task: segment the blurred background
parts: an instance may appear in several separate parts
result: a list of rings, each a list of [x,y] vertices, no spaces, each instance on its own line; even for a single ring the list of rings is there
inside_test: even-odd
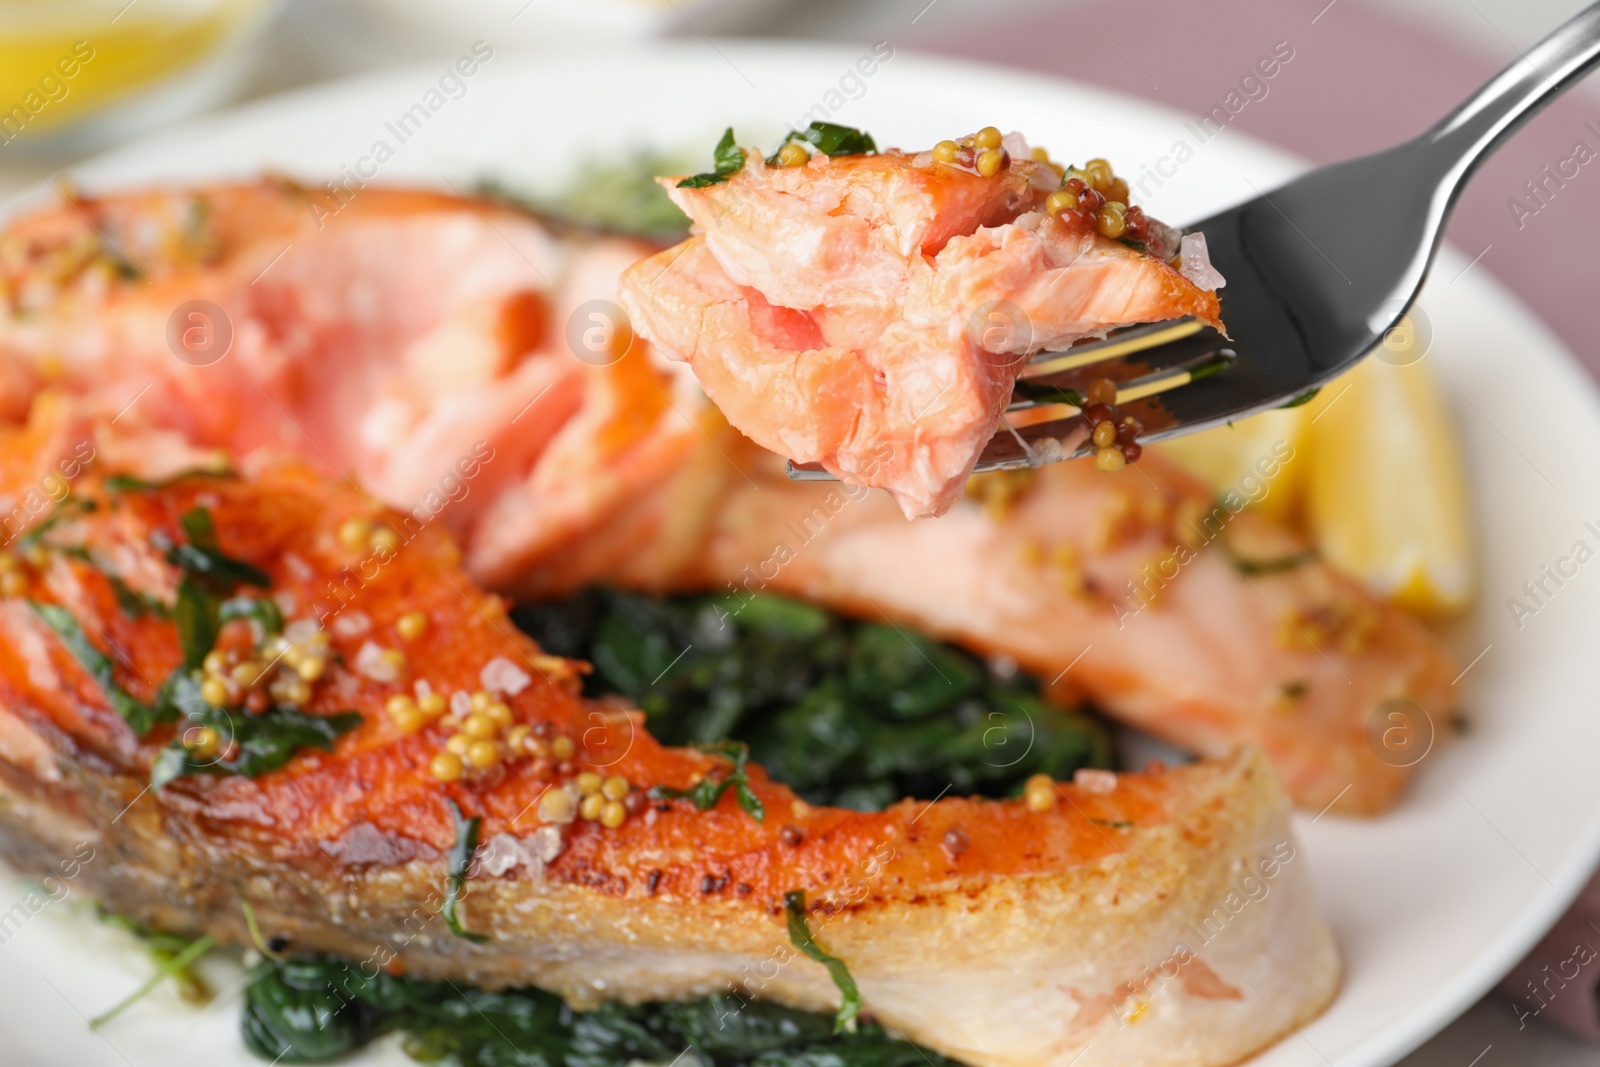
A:
[[[294,88],[456,54],[481,37],[500,50],[555,51],[582,41],[733,35],[868,42],[993,62],[1103,85],[1199,116],[1227,94],[1265,45],[1285,39],[1295,48],[1295,64],[1226,128],[1273,143],[1317,163],[1384,147],[1422,129],[1580,6],[1573,0],[1085,0],[405,0],[0,0],[0,198],[20,191],[96,151],[190,116]],[[1594,372],[1600,373],[1600,352],[1587,316],[1600,266],[1600,178],[1571,180],[1556,196],[1530,201],[1524,184],[1572,153],[1575,143],[1600,144],[1600,79],[1558,101],[1484,167],[1463,198],[1448,235],[1457,248],[1529,303]],[[1600,1065],[1600,1053],[1533,1018],[1521,1024],[1510,1004],[1492,995],[1403,1063],[1408,1067],[1491,1067],[1495,1064]]]

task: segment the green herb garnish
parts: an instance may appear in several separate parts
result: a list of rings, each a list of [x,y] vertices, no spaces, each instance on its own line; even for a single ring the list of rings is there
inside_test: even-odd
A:
[[[1241,556],[1224,543],[1234,569],[1240,574],[1247,576],[1257,576],[1281,573],[1296,569],[1317,559],[1319,554],[1313,547],[1287,556],[1269,559],[1251,559]]]
[[[285,627],[282,612],[276,601],[269,597],[234,596],[218,605],[218,619],[224,624],[235,619],[248,619],[251,623],[255,644],[260,645],[269,638],[278,635]]]
[[[169,700],[182,709],[190,726],[215,730],[216,745],[205,750],[193,750],[185,746],[181,734],[157,755],[152,767],[151,788],[159,788],[178,777],[193,775],[241,775],[252,778],[279,769],[303,749],[314,748],[330,752],[338,738],[364,722],[360,713],[351,711],[327,715],[309,714],[289,705],[276,704],[261,713],[213,707],[200,698],[193,676],[182,675],[170,687]]]
[[[828,953],[818,945],[808,926],[805,894],[803,890],[794,890],[785,894],[787,928],[791,943],[809,958],[824,965],[841,995],[841,1003],[835,1016],[834,1032],[853,1030],[862,1004],[859,990],[844,961]]]
[[[209,933],[188,943],[169,935],[146,931],[132,923],[126,926],[147,940],[150,953],[160,965],[155,974],[117,1004],[89,1021],[91,1028],[98,1029],[141,1000],[168,978],[174,979],[185,992],[185,998],[201,1003],[209,999],[210,992],[188,968],[216,945],[216,939]]]
[[[69,608],[61,605],[30,601],[30,606],[53,631],[95,682],[101,687],[113,709],[123,718],[138,736],[143,737],[157,722],[168,721],[174,717],[159,706],[147,704],[133,697],[115,681],[113,660],[93,644]]]
[[[1297,396],[1280,406],[1283,409],[1294,408],[1308,403],[1317,396],[1321,390],[1321,386],[1311,389]]]
[[[454,800],[447,800],[456,826],[456,842],[448,858],[447,893],[440,912],[452,933],[461,938],[480,943],[489,940],[486,936],[466,930],[460,921],[458,906],[465,892],[471,866],[477,850],[482,819],[477,816],[466,820]]]
[[[220,550],[210,513],[206,508],[196,507],[183,514],[179,521],[188,541],[171,546],[165,554],[168,562],[178,566],[197,586],[213,596],[229,596],[240,585],[250,585],[265,588],[271,585],[270,575],[248,563],[228,556]]]
[[[22,534],[17,540],[17,548],[19,552],[24,551],[38,543],[43,536],[57,525],[73,516],[93,512],[98,505],[93,499],[72,495],[64,496],[46,517]]]
[[[651,795],[663,799],[687,799],[701,812],[714,807],[731,787],[735,789],[737,800],[741,808],[758,822],[764,822],[765,814],[764,804],[749,786],[747,769],[749,746],[741,742],[719,742],[696,746],[707,752],[725,756],[733,762],[729,773],[717,778],[708,776],[689,789],[679,789],[658,785],[652,789]]]
[[[804,141],[812,145],[820,152],[831,157],[872,154],[878,150],[871,135],[853,127],[825,122],[812,122],[803,130],[791,131],[782,142]],[[776,163],[776,153],[769,163]]]
[[[712,171],[698,174],[680,180],[676,186],[680,188],[701,188],[725,182],[734,174],[739,172],[744,166],[745,158],[744,151],[735,144],[733,129],[728,127],[713,152],[714,166]]]
[[[170,620],[172,612],[170,607],[157,598],[149,594],[134,590],[120,577],[106,572],[102,570],[116,597],[119,607],[128,618],[137,619],[147,615],[162,620]]]
[[[1061,403],[1081,409],[1087,406],[1087,401],[1081,392],[1071,388],[1020,380],[1013,384],[1013,392],[1025,399],[1041,403]]]
[[[104,479],[101,486],[108,491],[115,492],[140,491],[164,489],[189,480],[200,478],[233,478],[238,476],[230,469],[189,468],[175,473],[167,478],[152,480],[126,474],[114,474]]]

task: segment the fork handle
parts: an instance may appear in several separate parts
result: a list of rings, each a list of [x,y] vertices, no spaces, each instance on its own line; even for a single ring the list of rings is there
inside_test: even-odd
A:
[[[1442,152],[1449,188],[1456,189],[1480,161],[1560,93],[1591,71],[1600,60],[1600,3],[1595,3],[1580,12],[1539,42],[1418,140]]]

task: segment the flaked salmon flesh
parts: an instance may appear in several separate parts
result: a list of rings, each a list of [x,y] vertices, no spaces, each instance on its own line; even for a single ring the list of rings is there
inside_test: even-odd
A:
[[[1019,138],[1009,165],[991,176],[897,151],[861,156],[814,156],[802,166],[774,166],[752,151],[739,171],[721,183],[688,188],[669,178],[660,181],[694,223],[695,236],[633,267],[623,278],[621,294],[636,328],[672,356],[689,362],[703,388],[736,428],[766,448],[804,464],[815,462],[848,483],[887,489],[908,518],[943,514],[953,505],[1012,397],[1012,386],[1028,358],[1126,325],[1192,316],[1219,326],[1217,297],[1144,248],[1100,235],[1091,216],[1044,210],[1059,176],[1048,164],[1029,159]]]

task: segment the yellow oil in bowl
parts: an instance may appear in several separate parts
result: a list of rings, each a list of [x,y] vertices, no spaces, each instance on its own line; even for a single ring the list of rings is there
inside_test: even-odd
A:
[[[0,144],[7,144],[26,133],[30,138],[58,129],[196,65],[258,8],[257,0],[111,0],[0,0]]]

